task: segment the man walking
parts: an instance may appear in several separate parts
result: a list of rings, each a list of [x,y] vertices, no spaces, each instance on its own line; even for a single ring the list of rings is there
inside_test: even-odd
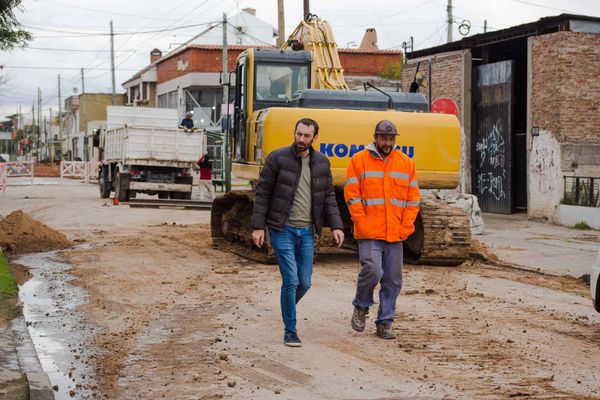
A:
[[[319,127],[315,120],[304,118],[297,122],[294,131],[294,143],[290,146],[277,149],[269,154],[261,171],[256,190],[255,201],[252,217],[253,241],[259,248],[263,245],[265,238],[265,228],[269,229],[270,241],[279,265],[282,281],[280,302],[283,321],[285,326],[284,337],[284,345],[298,347],[301,343],[296,331],[296,305],[310,288],[314,253],[314,235],[321,235],[325,220],[331,228],[337,244],[341,246],[344,240],[343,227],[333,188],[329,160],[321,153],[312,148],[312,144],[317,138]]]
[[[402,242],[415,231],[414,222],[418,214],[420,197],[414,162],[400,151],[394,150],[396,138],[398,134],[395,126],[391,121],[383,120],[376,124],[373,143],[369,144],[366,149],[353,155],[347,170],[344,194],[354,225],[354,236],[358,240],[361,269],[359,273],[356,294],[353,301],[354,311],[351,321],[352,328],[359,332],[364,331],[366,318],[369,308],[374,304],[373,293],[376,286],[380,282],[379,298],[380,302],[376,322],[376,335],[385,339],[395,338],[392,326],[396,303],[402,284],[403,251]]]

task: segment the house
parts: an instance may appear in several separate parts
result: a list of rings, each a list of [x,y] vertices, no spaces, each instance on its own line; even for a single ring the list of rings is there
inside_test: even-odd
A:
[[[449,98],[457,104],[462,131],[462,158],[460,192],[476,194],[483,211],[502,213],[526,212],[529,217],[559,222],[562,203],[568,203],[576,182],[591,184],[592,195],[600,179],[600,81],[596,78],[600,72],[600,18],[579,15],[561,14],[518,26],[468,37],[439,46],[407,53],[407,62],[402,72],[402,87],[406,92],[415,80],[417,69],[431,86],[422,92],[430,99]]]
[[[112,94],[100,93],[86,93],[84,94],[76,94],[65,99],[65,108],[61,117],[62,130],[63,134],[62,139],[62,149],[63,159],[69,161],[93,161],[92,144],[89,139],[94,129],[105,128],[107,115],[106,107],[112,104]],[[125,95],[117,93],[115,105],[125,105]],[[84,101],[85,103],[85,115],[84,112]]]

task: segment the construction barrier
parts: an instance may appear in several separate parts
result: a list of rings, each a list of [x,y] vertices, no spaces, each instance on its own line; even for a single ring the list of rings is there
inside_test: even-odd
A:
[[[34,172],[34,161],[18,161],[14,162],[10,162],[4,163],[5,175],[6,180],[6,184],[10,183],[9,179],[14,178],[30,178],[32,184],[33,184]]]
[[[0,163],[0,192],[4,193],[6,186],[6,169],[4,163]]]

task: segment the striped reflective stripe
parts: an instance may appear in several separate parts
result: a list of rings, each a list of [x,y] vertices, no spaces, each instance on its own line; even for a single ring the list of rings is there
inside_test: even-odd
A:
[[[416,187],[418,186],[418,182],[417,180],[413,180],[415,181],[411,181],[409,184],[409,187]]]
[[[366,171],[360,174],[361,181],[362,179],[370,177],[377,178],[383,178],[384,176],[384,172],[382,171]]]
[[[366,206],[376,205],[380,205],[385,204],[385,199],[383,198],[372,198],[374,199],[369,199],[363,200],[363,204]]]
[[[353,204],[362,202],[362,199],[360,198],[352,198],[347,201],[347,206],[351,206]]]
[[[348,178],[345,182],[345,185],[354,184],[358,184],[359,182],[358,183],[358,178],[354,177],[350,177],[352,178]]]
[[[390,198],[391,205],[392,204],[401,207],[415,206],[418,207],[420,206],[420,202],[412,202],[402,201],[394,198]]]
[[[391,171],[390,174],[391,177],[394,178],[404,179],[408,180],[409,178],[409,177],[407,173],[397,172]]]

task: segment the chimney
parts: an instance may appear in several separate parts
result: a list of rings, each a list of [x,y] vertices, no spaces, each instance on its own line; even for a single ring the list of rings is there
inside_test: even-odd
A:
[[[248,7],[247,8],[243,8],[242,11],[246,11],[245,12],[254,16],[256,16],[256,9]]]
[[[367,28],[366,31],[359,47],[360,50],[378,50],[377,41],[377,34],[375,29],[373,28]]]
[[[155,62],[161,58],[162,56],[162,52],[158,49],[156,48],[152,50],[150,54],[150,58],[151,64]]]

